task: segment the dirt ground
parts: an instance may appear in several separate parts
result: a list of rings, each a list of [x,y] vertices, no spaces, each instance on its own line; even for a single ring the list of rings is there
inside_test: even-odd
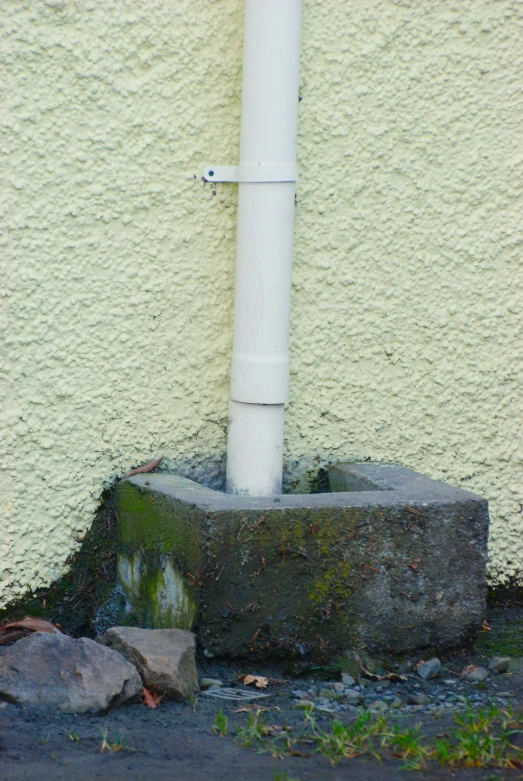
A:
[[[51,781],[56,779],[130,781],[154,781],[161,779],[208,781],[343,781],[375,781],[457,779],[480,781],[522,780],[523,770],[476,769],[472,770],[451,770],[435,765],[423,772],[403,770],[401,760],[391,758],[381,762],[364,758],[346,759],[334,767],[319,753],[281,759],[240,746],[235,740],[235,730],[246,723],[248,712],[236,713],[239,703],[202,695],[191,703],[162,702],[156,711],[135,703],[101,716],[61,714],[55,711],[24,708],[0,702],[0,781]],[[481,638],[474,651],[465,653],[460,649],[441,658],[448,670],[460,670],[467,663],[485,663],[501,645],[501,651],[523,656],[521,645],[522,613],[499,610],[489,617],[494,632]],[[291,690],[304,688],[321,679],[311,677],[271,686],[263,703],[269,723],[298,727],[305,717],[294,706]],[[523,709],[523,667],[522,663],[515,672],[493,677],[477,692],[484,703],[502,696],[516,710]],[[400,712],[389,717],[412,725],[421,721],[423,734],[433,736],[448,733],[453,724],[452,708],[438,711]],[[218,675],[228,683],[240,672],[268,672],[245,663],[220,664],[213,661],[200,671],[205,675]],[[214,734],[212,728],[220,708],[229,717],[229,733],[225,738]],[[345,718],[345,713],[317,713],[318,724],[327,729],[333,718]],[[120,752],[101,751],[104,734],[108,743],[125,745]],[[471,697],[476,690],[469,686]],[[429,685],[443,686],[442,682]]]

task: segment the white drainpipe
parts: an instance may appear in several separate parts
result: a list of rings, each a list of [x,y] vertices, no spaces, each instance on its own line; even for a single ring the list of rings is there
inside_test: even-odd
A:
[[[245,0],[242,110],[239,166],[207,166],[203,178],[213,181],[239,181],[235,306],[227,460],[226,492],[254,495],[280,494],[282,489],[284,421],[284,406],[288,398],[289,374],[289,335],[296,165],[297,113],[299,94],[299,71],[301,0]]]

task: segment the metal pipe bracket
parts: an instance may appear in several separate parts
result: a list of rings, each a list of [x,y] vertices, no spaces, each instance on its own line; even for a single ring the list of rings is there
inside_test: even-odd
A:
[[[202,174],[203,181],[215,182],[238,183],[269,183],[296,182],[298,178],[298,168],[296,164],[259,164],[257,165],[219,166],[208,165],[204,170]]]

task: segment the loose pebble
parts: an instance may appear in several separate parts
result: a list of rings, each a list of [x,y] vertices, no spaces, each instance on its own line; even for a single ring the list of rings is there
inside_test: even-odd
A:
[[[407,703],[415,705],[427,705],[431,703],[431,699],[428,695],[420,693],[421,694],[412,694],[407,697]]]
[[[294,707],[295,709],[306,710],[311,710],[315,709],[315,705],[312,701],[308,700],[300,700],[294,704],[293,708]]]
[[[473,669],[466,673],[463,677],[464,680],[470,682],[479,682],[483,681],[488,677],[489,673],[484,667],[478,667]]]
[[[438,675],[441,669],[441,662],[437,657],[433,657],[433,658],[426,662],[422,662],[417,668],[417,672],[418,676],[425,680],[430,679]]]
[[[301,700],[305,699],[310,701],[311,697],[310,693],[302,690],[294,690],[290,692],[292,696],[300,700]]]
[[[350,690],[344,693],[344,700],[351,705],[356,705],[360,703],[362,698],[360,693]]]
[[[344,696],[339,692],[328,689],[322,689],[319,693],[319,697],[325,699],[340,700]]]
[[[199,683],[201,689],[208,689],[212,687],[222,687],[223,683],[221,680],[212,678],[201,678]]]
[[[371,704],[369,708],[369,710],[370,710],[381,713],[386,711],[388,709],[388,705],[385,701],[381,700],[377,700]]]
[[[496,657],[491,660],[487,669],[492,672],[501,673],[508,671],[510,666],[511,658],[509,657]]]

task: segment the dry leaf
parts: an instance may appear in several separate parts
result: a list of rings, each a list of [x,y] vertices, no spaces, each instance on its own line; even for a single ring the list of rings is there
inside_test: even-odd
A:
[[[35,632],[55,633],[56,634],[64,633],[59,626],[57,626],[46,620],[32,617],[26,617],[18,621],[4,623],[0,628],[0,645],[14,642]]]
[[[245,674],[238,677],[238,681],[243,683],[244,685],[248,685],[254,683],[256,687],[261,689],[266,688],[269,682],[268,678],[262,676],[247,674]]]
[[[462,678],[469,674],[470,673],[478,669],[478,667],[472,664],[465,667],[462,672],[461,675]]]
[[[0,627],[0,632],[9,631],[13,629],[25,629],[31,631],[36,631],[52,633],[63,633],[57,626],[46,620],[33,617],[26,617],[18,621],[6,623]]]
[[[155,470],[160,464],[164,457],[154,460],[132,470],[128,473],[124,475],[121,479],[125,479],[131,476],[139,474],[151,472]]]
[[[481,630],[479,631],[483,632],[487,632],[491,631],[491,628],[486,619],[484,619],[482,623]]]
[[[292,750],[290,754],[291,756],[305,758],[311,758],[313,754],[309,753],[305,753],[301,751],[297,750]]]
[[[4,634],[0,634],[0,645],[12,643],[27,636],[31,633],[27,631],[20,630],[18,631],[11,631]]]
[[[314,523],[311,526],[311,532],[313,536],[316,536],[319,532],[320,529],[319,528],[318,524]]]
[[[391,673],[387,673],[383,675],[374,674],[367,670],[361,665],[360,668],[365,677],[375,680],[381,681],[382,680],[389,680],[395,682],[403,682],[407,680],[407,676],[403,674]]]
[[[143,697],[143,703],[148,707],[152,709],[158,708],[160,703],[159,699],[156,693],[152,692],[146,688],[144,686],[142,691]]]
[[[416,571],[419,569],[419,565],[421,561],[421,559],[420,558],[416,558],[410,563],[409,567],[415,571]]]

